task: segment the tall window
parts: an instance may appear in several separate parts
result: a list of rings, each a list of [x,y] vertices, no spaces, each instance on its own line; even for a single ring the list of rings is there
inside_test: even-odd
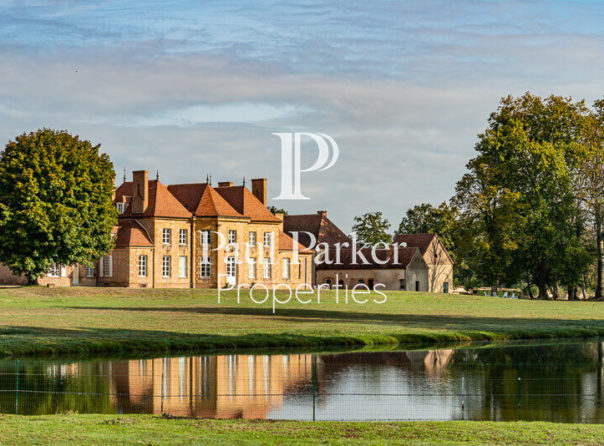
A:
[[[230,256],[232,257],[227,257],[226,261],[227,265],[227,269],[226,273],[228,278],[236,278],[236,261],[235,257]]]
[[[228,243],[231,244],[235,244],[237,241],[237,234],[236,230],[229,230],[228,233]]]
[[[171,276],[171,256],[163,256],[162,263],[162,275],[165,279],[166,278]]]
[[[271,247],[272,245],[272,236],[273,236],[272,232],[265,232],[264,235],[264,246],[267,247]]]
[[[271,259],[267,257],[268,258],[264,258],[263,263],[263,275],[264,279],[270,279],[271,277]]]
[[[209,230],[204,230],[200,231],[201,240],[201,244],[209,247],[211,245],[210,232]]]
[[[120,215],[124,213],[125,211],[126,205],[127,204],[123,202],[119,202],[116,204],[118,212]]]
[[[257,242],[257,234],[255,231],[251,231],[250,233],[249,231],[249,240],[248,245],[251,247],[255,247]]]
[[[180,256],[179,259],[179,278],[186,278],[187,276],[187,257],[185,256]]]
[[[290,259],[288,258],[284,258],[282,261],[282,278],[287,279],[291,278],[290,277]]]
[[[86,271],[86,277],[89,278],[94,278],[95,273],[95,269],[94,266],[87,266]]]
[[[256,265],[257,263],[256,258],[250,258],[248,264],[248,278],[253,279],[257,278],[256,277]]]
[[[113,257],[112,255],[108,255],[104,257],[103,258],[103,263],[102,261],[103,269],[103,276],[106,277],[112,277],[113,275]]]
[[[201,278],[210,278],[211,276],[211,264],[210,257],[202,257],[200,265],[200,274]]]
[[[140,255],[138,259],[138,271],[139,277],[147,277],[147,259],[148,261],[147,255]]]
[[[56,264],[52,264],[48,266],[46,275],[49,277],[59,277],[60,275],[60,265]]]
[[[182,246],[186,246],[188,243],[188,233],[187,229],[180,229],[179,232],[179,244]]]
[[[164,228],[162,232],[162,236],[163,244],[171,244],[171,229],[169,228]]]

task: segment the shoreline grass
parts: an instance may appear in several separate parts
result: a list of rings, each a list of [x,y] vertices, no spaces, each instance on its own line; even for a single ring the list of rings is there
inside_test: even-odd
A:
[[[331,350],[335,349],[408,346],[462,342],[522,339],[583,338],[604,336],[604,302],[580,302],[512,300],[487,297],[403,292],[387,292],[388,300],[384,305],[370,304],[336,303],[334,292],[323,292],[321,302],[304,305],[294,301],[277,307],[273,315],[271,302],[261,305],[254,304],[247,298],[238,300],[234,292],[223,293],[218,304],[216,290],[144,290],[101,288],[57,288],[26,287],[0,289],[0,355],[6,357],[54,355],[154,355],[176,353],[205,353],[221,351],[271,349]]]
[[[192,419],[184,418],[167,418],[150,415],[69,415],[32,416],[1,415],[0,444],[62,444],[66,445],[95,444],[118,444],[122,445],[139,444],[157,445],[172,444],[251,444],[394,444],[417,445],[437,444],[446,445],[474,444],[493,445],[547,445],[551,444],[600,445],[604,436],[604,425],[567,424],[540,422],[474,422],[462,421],[440,422],[324,422]]]

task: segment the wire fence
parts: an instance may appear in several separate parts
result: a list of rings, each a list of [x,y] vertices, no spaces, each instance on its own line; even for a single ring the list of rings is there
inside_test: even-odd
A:
[[[71,412],[86,413],[147,413],[161,415],[216,418],[257,418],[314,420],[522,420],[604,423],[604,375],[601,361],[573,361],[568,364],[546,362],[529,364],[502,362],[471,363],[454,364],[447,355],[424,352],[420,354],[395,353],[363,357],[331,355],[234,355],[113,361],[86,361],[71,363],[0,361],[0,412],[28,415]]]

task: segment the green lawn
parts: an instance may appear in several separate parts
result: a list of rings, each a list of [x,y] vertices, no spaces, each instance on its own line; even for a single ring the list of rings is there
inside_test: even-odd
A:
[[[314,295],[312,303],[304,305],[293,300],[289,304],[277,305],[274,315],[270,301],[263,305],[255,305],[246,294],[239,303],[232,291],[218,303],[216,290],[151,290],[84,288],[27,288],[0,288],[0,354],[8,355],[93,353],[97,354],[134,353],[155,354],[180,350],[224,350],[236,347],[250,348],[279,347],[321,348],[328,345],[347,346],[487,339],[537,338],[604,335],[604,302],[529,301],[473,296],[403,292],[387,292],[387,301],[383,304],[369,303],[365,304],[336,302],[334,292],[323,292],[320,304]],[[280,294],[279,299],[285,300],[286,294]]]
[[[422,445],[432,444],[533,445],[565,444],[584,445],[601,445],[604,437],[604,425],[590,425],[514,422],[507,423],[487,422],[408,422],[384,423],[318,422],[223,420],[166,419],[148,415],[59,415],[27,417],[11,415],[0,415],[0,444],[52,444],[56,445],[105,444],[142,444],[146,445],[173,444],[391,444]]]

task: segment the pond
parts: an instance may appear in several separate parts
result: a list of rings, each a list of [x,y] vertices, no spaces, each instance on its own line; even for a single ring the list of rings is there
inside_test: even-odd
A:
[[[81,413],[141,413],[220,418],[249,418],[323,420],[534,420],[579,423],[604,423],[603,342],[591,341],[476,345],[454,348],[408,351],[360,352],[316,354],[237,354],[177,357],[131,360],[0,360],[0,413],[51,414],[71,411]]]

